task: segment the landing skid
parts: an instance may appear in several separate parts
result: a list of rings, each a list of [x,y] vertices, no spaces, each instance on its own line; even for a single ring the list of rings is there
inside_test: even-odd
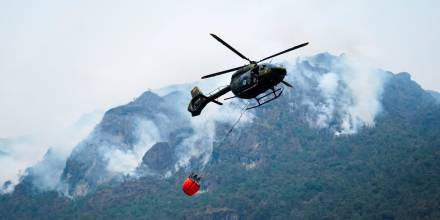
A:
[[[272,101],[280,97],[283,91],[283,89],[282,87],[277,89],[273,88],[272,89],[271,88],[272,92],[267,93],[260,97],[255,97],[256,102],[257,100],[258,105],[257,105],[250,107],[246,108],[246,110],[247,110],[259,107]],[[265,97],[269,97],[267,96],[272,96],[272,97],[266,100],[264,100]],[[263,100],[262,102],[260,101]]]

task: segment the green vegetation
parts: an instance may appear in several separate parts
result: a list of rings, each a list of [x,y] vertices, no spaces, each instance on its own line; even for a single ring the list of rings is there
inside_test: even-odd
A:
[[[404,73],[390,81],[383,98],[384,111],[377,117],[375,127],[363,127],[357,134],[336,136],[332,130],[311,128],[304,116],[308,110],[304,107],[292,106],[285,97],[255,111],[257,115],[253,122],[235,129],[224,144],[216,143],[209,163],[204,172],[202,182],[202,193],[188,198],[181,190],[181,184],[190,171],[180,171],[168,179],[160,180],[149,177],[102,185],[94,192],[79,198],[69,199],[52,192],[39,192],[24,182],[18,186],[13,194],[0,196],[0,219],[239,219],[440,219],[440,106],[432,103],[432,99]],[[217,135],[219,141],[229,129],[229,125],[218,124]]]
[[[0,197],[0,219],[206,219],[225,218],[234,214],[245,219],[440,219],[440,127],[436,126],[428,131],[422,121],[430,117],[431,122],[439,118],[439,113],[420,114],[417,124],[414,120],[404,120],[398,117],[380,117],[374,128],[363,128],[357,135],[336,137],[330,131],[312,129],[294,113],[283,114],[266,109],[261,112],[267,117],[259,117],[249,126],[241,127],[229,138],[227,143],[216,147],[204,178],[202,188],[209,190],[189,199],[180,190],[181,184],[186,174],[182,172],[167,180],[158,180],[146,178],[103,186],[94,193],[82,198],[70,200],[51,192],[41,193],[31,193],[18,190],[13,194]],[[244,166],[255,162],[255,167],[251,168]],[[219,124],[219,131],[226,130]]]

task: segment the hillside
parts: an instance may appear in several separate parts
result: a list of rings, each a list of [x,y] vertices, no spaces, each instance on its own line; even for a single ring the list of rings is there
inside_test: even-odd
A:
[[[28,169],[28,173],[11,194],[5,194],[0,197],[0,219],[440,219],[440,106],[431,93],[422,89],[407,73],[393,73],[375,69],[371,78],[351,74],[357,69],[349,65],[344,55],[336,56],[325,53],[298,61],[288,66],[290,82],[296,86],[293,90],[286,90],[281,98],[265,106],[246,113],[246,117],[223,142],[223,138],[239,115],[242,102],[235,102],[230,105],[203,112],[199,119],[191,119],[185,111],[190,92],[176,90],[162,97],[149,90],[132,102],[108,111],[92,133],[76,147],[68,159],[62,163],[48,153],[43,161],[55,161],[62,169],[57,186],[43,190],[36,176],[39,166]],[[193,169],[202,173],[202,192],[190,199],[181,192],[181,182]],[[212,113],[223,109],[227,113]],[[365,91],[365,83],[371,89]]]

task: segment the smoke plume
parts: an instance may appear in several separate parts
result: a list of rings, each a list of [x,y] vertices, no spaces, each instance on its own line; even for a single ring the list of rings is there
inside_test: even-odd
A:
[[[222,76],[206,81],[168,87],[145,93],[135,100],[124,106],[109,110],[103,120],[87,138],[70,153],[71,148],[54,148],[46,153],[42,161],[26,170],[26,174],[32,177],[33,184],[44,190],[60,190],[61,181],[60,176],[66,165],[66,159],[68,155],[86,166],[92,165],[87,175],[97,175],[97,184],[116,177],[127,176],[136,178],[143,175],[158,175],[165,178],[180,170],[203,169],[210,159],[215,143],[220,140],[217,129],[218,124],[232,124],[239,118],[246,101],[237,99],[219,106],[210,102],[199,117],[191,117],[186,108],[190,99],[190,89],[197,84],[206,94],[218,87],[229,83],[229,77]],[[348,58],[344,55],[334,56],[324,52],[312,57],[302,58],[291,64],[286,64],[288,71],[287,80],[296,87],[292,90],[288,90],[283,98],[288,99],[292,108],[305,108],[305,120],[309,122],[310,126],[319,129],[329,129],[336,135],[354,134],[363,127],[375,126],[375,118],[381,111],[381,98],[384,84],[387,79],[387,74],[353,58]],[[144,156],[155,143],[173,140],[176,159],[171,169],[152,172],[138,172]],[[241,125],[251,122],[255,116],[247,112],[241,120]],[[8,161],[2,157],[11,153],[0,148],[0,161]],[[3,187],[3,191],[10,191],[10,182]],[[88,156],[88,161],[83,161],[82,154]],[[180,135],[177,142],[176,133]],[[99,167],[94,165],[100,163]]]
[[[328,128],[333,130],[335,135],[350,134],[355,134],[362,126],[375,126],[375,116],[381,111],[381,99],[383,88],[387,75],[382,71],[373,68],[364,62],[354,58],[348,58],[344,55],[334,56],[324,52],[313,57],[300,59],[293,65],[289,66],[288,71],[289,77],[298,88],[293,93],[299,93],[299,103],[295,104],[304,106],[308,108],[307,117],[311,126],[318,128]]]

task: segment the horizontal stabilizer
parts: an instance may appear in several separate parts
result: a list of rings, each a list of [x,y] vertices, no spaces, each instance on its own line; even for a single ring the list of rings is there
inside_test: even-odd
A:
[[[213,100],[209,100],[219,105],[223,105],[224,104],[214,99],[211,99]]]

